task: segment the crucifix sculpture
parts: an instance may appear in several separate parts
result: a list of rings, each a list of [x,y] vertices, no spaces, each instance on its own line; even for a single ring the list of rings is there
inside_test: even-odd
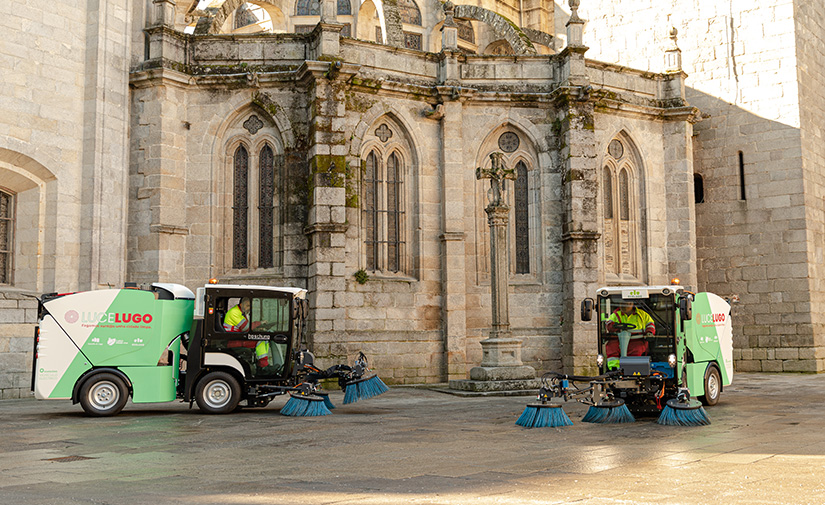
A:
[[[506,181],[516,179],[515,170],[506,168],[503,153],[495,152],[490,154],[491,168],[476,168],[476,179],[490,179],[492,185],[488,191],[488,205],[485,210],[490,228],[492,323],[492,327],[489,338],[481,342],[483,353],[481,366],[470,369],[470,378],[474,380],[508,380],[531,379],[535,377],[535,370],[531,367],[523,365],[520,353],[521,340],[512,337],[509,321],[509,258],[508,235],[509,207],[507,203],[507,194]]]
[[[509,207],[506,201],[506,181],[516,179],[515,170],[506,168],[503,153],[495,152],[490,154],[491,162],[491,168],[476,168],[476,179],[490,179],[491,186],[488,192],[488,206],[484,209],[488,216],[488,223],[490,228],[491,268],[492,324],[491,339],[500,336],[509,336],[509,305],[508,301],[509,269],[509,250],[507,242],[507,230],[509,218]]]

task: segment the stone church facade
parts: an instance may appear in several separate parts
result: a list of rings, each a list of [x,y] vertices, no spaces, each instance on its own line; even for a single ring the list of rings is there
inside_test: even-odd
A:
[[[0,362],[7,364],[0,380],[4,398],[25,395],[35,303],[31,294],[163,281],[197,287],[213,276],[227,282],[307,287],[313,314],[308,338],[321,358],[343,359],[362,349],[389,383],[432,383],[464,378],[481,360],[481,345],[491,325],[489,229],[484,211],[490,182],[476,179],[476,167],[490,167],[490,153],[500,152],[517,177],[509,183],[510,330],[521,342],[521,360],[537,370],[592,368],[593,326],[577,319],[578,302],[603,284],[663,284],[678,276],[687,287],[740,297],[734,320],[737,367],[746,370],[822,371],[825,365],[818,258],[823,230],[820,188],[819,106],[801,107],[802,96],[817,104],[819,49],[814,4],[798,0],[717,13],[706,0],[695,0],[696,19],[683,4],[585,2],[481,2],[469,6],[410,0],[378,2],[108,0],[93,7],[61,7],[36,0],[16,1],[5,23],[11,34],[2,55],[10,71],[0,90],[0,253]],[[764,19],[762,37],[771,29],[781,50],[773,51],[741,23]]]

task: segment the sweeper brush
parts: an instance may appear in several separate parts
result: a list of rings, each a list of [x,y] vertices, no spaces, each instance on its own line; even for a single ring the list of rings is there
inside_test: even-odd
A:
[[[343,404],[348,404],[353,403],[359,400],[368,399],[381,394],[389,390],[389,387],[376,375],[371,376],[355,380],[346,384]]]
[[[711,424],[710,420],[705,411],[700,401],[691,399],[687,389],[682,389],[679,393],[676,399],[669,400],[657,420],[657,424],[672,426],[702,426]]]
[[[285,405],[281,408],[280,413],[285,416],[304,417],[309,417],[330,415],[331,411],[327,407],[322,397],[314,395],[306,395],[299,393],[290,393],[290,398]]]
[[[623,400],[618,399],[613,402],[605,402],[598,405],[591,405],[586,414],[582,419],[582,422],[605,424],[630,423],[635,422],[635,419]]]
[[[359,353],[359,357],[356,360],[355,364],[352,368],[352,374],[350,379],[341,378],[338,383],[345,389],[344,405],[356,402],[359,400],[368,399],[386,392],[390,389],[377,375],[373,374],[366,375],[371,371],[368,366],[367,359],[363,353]]]

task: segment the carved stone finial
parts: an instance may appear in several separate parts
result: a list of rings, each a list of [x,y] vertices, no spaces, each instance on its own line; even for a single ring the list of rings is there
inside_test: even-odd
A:
[[[681,51],[677,44],[677,39],[678,31],[675,27],[671,27],[669,31],[670,45],[665,52],[665,70],[668,72],[682,71]]]
[[[454,20],[454,11],[455,7],[453,3],[449,0],[448,0],[443,4],[443,8],[446,18],[443,24],[443,26],[453,27],[457,26]]]
[[[571,12],[570,21],[581,21],[581,19],[579,18],[577,10],[578,10],[580,4],[580,0],[569,0],[569,5],[571,9]]]
[[[677,39],[678,37],[678,31],[676,27],[671,27],[669,31],[669,37],[671,40],[671,45],[670,49],[673,50],[678,49]]]

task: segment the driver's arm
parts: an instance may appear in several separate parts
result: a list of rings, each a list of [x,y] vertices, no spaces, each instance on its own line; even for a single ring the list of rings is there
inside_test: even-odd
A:
[[[608,316],[606,324],[606,330],[612,333],[616,331],[616,323],[620,322],[619,317],[615,311]]]
[[[639,310],[642,322],[644,327],[644,331],[646,335],[651,336],[655,335],[656,331],[654,322],[650,315],[645,311]]]

